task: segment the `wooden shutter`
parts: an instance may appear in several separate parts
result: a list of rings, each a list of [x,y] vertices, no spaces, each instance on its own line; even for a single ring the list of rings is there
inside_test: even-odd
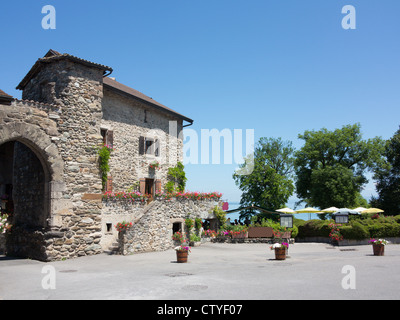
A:
[[[157,158],[160,154],[160,146],[159,139],[155,139],[154,146],[154,154]]]
[[[145,194],[146,180],[145,178],[141,178],[139,181],[139,191],[141,194]]]
[[[155,191],[156,193],[161,192],[161,180],[159,179],[158,178],[155,182]]]
[[[140,155],[144,155],[145,151],[145,138],[142,136],[140,136],[139,139],[139,153]]]
[[[113,178],[110,176],[107,177],[106,190],[104,191],[111,192],[112,192],[113,188],[113,181],[112,183]]]
[[[107,145],[110,145],[108,146],[113,147],[113,131],[109,130],[107,132]]]

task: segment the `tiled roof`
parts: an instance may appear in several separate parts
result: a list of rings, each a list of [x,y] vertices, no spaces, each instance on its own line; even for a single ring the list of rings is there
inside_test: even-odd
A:
[[[9,95],[0,89],[0,97],[3,98],[8,98],[13,99],[13,97]]]
[[[193,119],[188,118],[177,112],[165,106],[142,93],[134,89],[124,85],[106,76],[114,70],[110,67],[96,63],[68,54],[62,54],[54,50],[50,49],[43,58],[39,58],[28,73],[16,88],[22,91],[29,82],[40,70],[44,63],[52,63],[50,62],[64,59],[96,68],[104,70],[104,87],[119,93],[138,100],[160,110],[161,110],[173,116],[193,124]]]
[[[6,93],[0,89],[0,104],[10,105],[12,101],[14,98]]]
[[[54,50],[50,49],[43,58],[39,58],[28,73],[16,88],[22,91],[28,83],[40,70],[43,63],[49,63],[53,61],[59,60],[63,60],[63,59],[72,61],[103,70],[105,75],[107,71],[112,72],[112,68],[104,65],[85,60],[69,54],[62,54]]]
[[[164,111],[170,114],[188,122],[193,123],[192,119],[188,118],[177,112],[154,100],[146,95],[140,92],[121,83],[120,83],[113,79],[108,77],[104,77],[103,82],[105,88],[108,88],[118,92],[119,93],[123,94],[141,101],[152,106],[156,108]]]

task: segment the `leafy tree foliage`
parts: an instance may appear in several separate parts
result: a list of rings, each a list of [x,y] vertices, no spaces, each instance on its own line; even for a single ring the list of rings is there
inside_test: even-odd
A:
[[[252,173],[246,175],[232,174],[236,184],[242,192],[240,204],[243,206],[255,205],[272,211],[280,208],[285,205],[287,201],[294,191],[294,184],[291,178],[292,177],[294,160],[293,156],[294,150],[290,141],[285,142],[278,138],[261,138],[256,146],[254,154],[254,168]],[[240,218],[245,218],[242,214]],[[246,165],[243,163],[242,168]]]
[[[395,215],[400,213],[400,128],[387,143],[384,153],[385,161],[386,159],[385,165],[376,168],[374,177],[377,181],[376,188],[378,194],[377,198],[372,199],[371,204],[376,207],[383,209],[385,213]]]
[[[368,181],[365,176],[366,170],[371,170],[382,164],[382,153],[384,149],[385,143],[381,138],[377,137],[367,140],[363,140],[359,124],[344,126],[340,129],[329,131],[324,128],[318,131],[307,131],[298,137],[306,142],[304,146],[296,152],[295,169],[297,177],[296,186],[298,197],[311,206],[315,206],[322,209],[330,206],[343,207],[354,207],[360,205],[359,201],[361,197],[360,193],[363,187]]]

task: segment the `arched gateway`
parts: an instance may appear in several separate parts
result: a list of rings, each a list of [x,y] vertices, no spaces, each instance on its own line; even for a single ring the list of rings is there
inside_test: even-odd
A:
[[[46,252],[46,241],[52,229],[52,210],[58,201],[56,188],[63,184],[63,163],[57,149],[53,144],[49,136],[36,125],[20,122],[14,122],[7,124],[1,124],[0,129],[0,184],[2,197],[7,200],[7,209],[14,227],[7,240],[7,253],[13,256],[27,257],[40,260],[47,260],[48,256]],[[15,108],[21,107],[17,103],[9,106]]]

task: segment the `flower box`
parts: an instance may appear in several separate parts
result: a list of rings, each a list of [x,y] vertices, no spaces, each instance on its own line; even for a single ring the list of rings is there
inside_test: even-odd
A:
[[[248,238],[248,232],[233,232],[231,233],[232,239],[243,239]]]

